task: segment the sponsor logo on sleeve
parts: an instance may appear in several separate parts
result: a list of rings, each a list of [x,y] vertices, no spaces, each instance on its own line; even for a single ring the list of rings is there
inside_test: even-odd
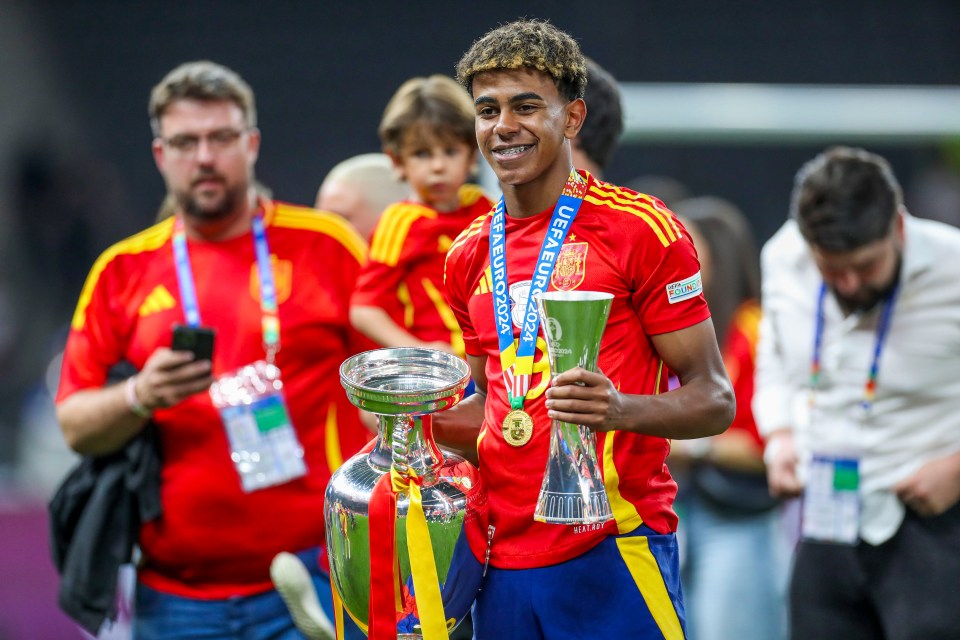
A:
[[[700,271],[695,274],[685,279],[665,285],[669,303],[673,304],[696,297],[702,293],[702,281]]]

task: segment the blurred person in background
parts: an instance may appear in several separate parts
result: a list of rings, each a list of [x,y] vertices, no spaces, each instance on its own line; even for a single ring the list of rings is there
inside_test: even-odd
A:
[[[606,70],[590,58],[585,58],[587,79],[583,99],[587,109],[587,114],[580,131],[571,143],[571,152],[574,166],[579,169],[583,169],[598,177],[602,177],[615,152],[624,128],[620,91],[616,79]]]
[[[467,182],[476,165],[476,141],[474,133],[474,108],[466,92],[451,78],[440,74],[409,79],[400,86],[386,106],[379,127],[381,142],[395,169],[409,187],[405,198],[388,206],[378,221],[371,240],[369,257],[360,274],[351,301],[350,317],[354,327],[382,347],[423,347],[439,349],[464,357],[462,333],[444,297],[444,259],[453,241],[467,226],[491,210],[491,203],[479,186]]]
[[[389,205],[401,201],[409,195],[409,187],[398,177],[389,156],[383,153],[367,153],[350,157],[334,166],[324,179],[317,193],[315,207],[320,210],[336,213],[349,221],[363,238],[369,240],[382,213]]]
[[[904,199],[912,214],[922,218],[937,220],[960,228],[960,141],[955,139],[944,143],[939,148],[938,158],[916,174],[905,191]]]
[[[778,515],[777,502],[769,493],[762,456],[763,448],[752,413],[755,350],[760,317],[760,274],[758,250],[745,216],[733,204],[716,197],[698,197],[679,201],[672,206],[687,228],[698,251],[705,295],[721,346],[721,351],[737,400],[737,411],[729,430],[718,436],[696,440],[673,440],[668,465],[678,474],[682,573],[687,607],[690,640],[774,640],[785,636],[784,581],[788,554]]]
[[[329,612],[332,607],[328,574],[323,573],[323,495],[330,473],[370,437],[339,386],[338,369],[344,358],[368,347],[348,323],[348,301],[365,252],[365,243],[341,217],[259,197],[253,177],[260,145],[253,91],[234,71],[204,60],[178,66],[153,88],[149,105],[155,162],[177,204],[176,215],[111,247],[95,262],[80,297],[67,341],[56,411],[69,446],[88,456],[107,456],[133,442],[149,422],[155,425],[160,444],[160,516],[140,527],[134,630],[137,639],[186,638],[301,637],[279,595],[271,588],[270,561],[281,550],[296,550],[305,562]],[[178,324],[216,330],[213,355],[196,358],[190,350],[172,350],[172,327]],[[213,398],[211,384],[225,397],[252,370],[275,381],[267,394],[254,391],[252,404],[233,404]],[[108,384],[108,372],[118,362],[130,362],[137,371],[118,384]],[[284,473],[273,476],[245,462],[267,457]]]
[[[754,404],[757,423],[767,441],[765,455],[770,489],[778,496],[803,496],[800,541],[794,558],[789,589],[789,617],[792,639],[889,640],[956,638],[960,627],[960,432],[960,281],[956,276],[960,230],[939,222],[914,218],[904,208],[900,186],[884,158],[858,148],[836,147],[819,154],[798,170],[791,200],[790,218],[762,249],[762,313]]]
[[[646,174],[635,177],[627,183],[628,187],[640,193],[655,194],[668,208],[672,208],[679,201],[693,197],[686,185],[673,177],[653,174]]]

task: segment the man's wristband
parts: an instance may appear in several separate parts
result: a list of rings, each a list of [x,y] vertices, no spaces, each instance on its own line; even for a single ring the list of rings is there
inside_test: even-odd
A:
[[[136,388],[136,376],[131,376],[126,380],[124,390],[126,403],[129,410],[136,415],[142,418],[150,418],[153,412],[143,405],[137,397]]]

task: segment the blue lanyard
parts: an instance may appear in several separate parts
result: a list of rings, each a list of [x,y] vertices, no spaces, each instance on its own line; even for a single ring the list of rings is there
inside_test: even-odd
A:
[[[560,250],[582,203],[583,180],[573,169],[553,211],[533,273],[531,286],[522,318],[519,343],[514,355],[514,339],[508,290],[506,247],[505,205],[503,197],[499,200],[491,221],[489,236],[489,250],[492,284],[494,317],[497,330],[501,364],[509,400],[513,410],[522,408],[529,384],[540,320],[536,304],[536,296],[547,289]],[[506,365],[512,360],[512,365]]]
[[[891,322],[894,307],[899,288],[898,283],[887,297],[877,327],[873,356],[864,390],[861,407],[866,415],[872,407],[875,395],[881,357]],[[809,402],[813,403],[813,391],[818,385],[821,372],[821,357],[824,328],[824,305],[827,289],[826,283],[821,283],[818,295],[813,351],[811,363],[810,380],[811,394]]]
[[[280,347],[280,330],[276,290],[265,226],[262,213],[258,212],[252,219],[252,231],[257,265],[262,321],[263,340],[268,362],[272,362]],[[183,220],[178,216],[175,222],[172,242],[180,296],[187,324],[193,327],[200,326],[201,319],[189,255]]]
[[[201,320],[196,294],[193,275],[188,253],[186,236],[182,219],[178,216],[175,222],[172,243],[181,301],[187,324],[192,327],[200,326]]]

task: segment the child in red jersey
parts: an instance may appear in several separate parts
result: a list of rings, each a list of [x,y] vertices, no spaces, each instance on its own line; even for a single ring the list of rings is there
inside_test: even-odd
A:
[[[386,107],[379,130],[383,146],[399,175],[410,184],[410,198],[387,207],[373,232],[369,258],[352,297],[350,319],[355,328],[384,347],[430,347],[464,355],[462,333],[443,295],[443,266],[446,253],[454,238],[475,219],[489,211],[491,203],[477,186],[465,184],[476,161],[472,103],[463,89],[451,78],[440,75],[410,79],[399,88]]]

